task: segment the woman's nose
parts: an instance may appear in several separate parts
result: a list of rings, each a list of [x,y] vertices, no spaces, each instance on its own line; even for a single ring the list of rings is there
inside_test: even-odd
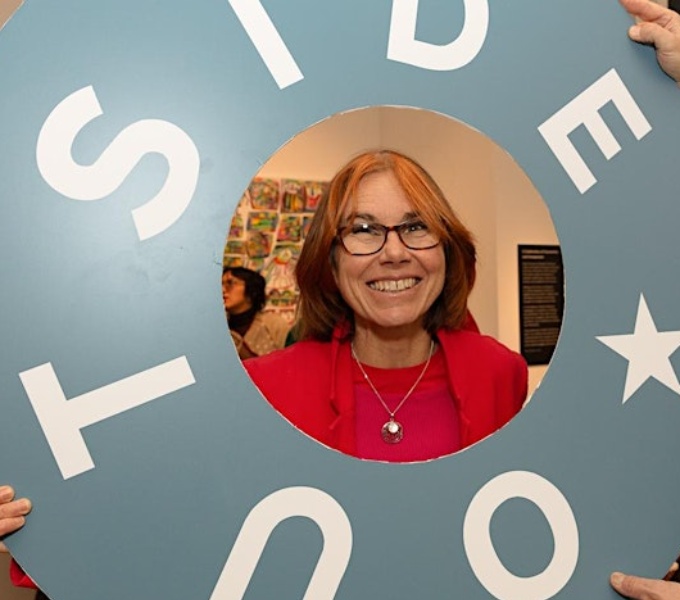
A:
[[[396,231],[389,231],[387,235],[385,243],[381,252],[381,256],[386,260],[391,261],[399,261],[399,262],[410,259],[411,255],[407,247],[403,244]]]

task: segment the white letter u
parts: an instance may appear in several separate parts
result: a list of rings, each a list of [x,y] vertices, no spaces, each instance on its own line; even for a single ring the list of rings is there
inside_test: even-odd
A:
[[[242,599],[269,538],[276,526],[287,518],[298,516],[307,517],[319,525],[323,538],[323,547],[303,600],[332,600],[343,577],[351,555],[352,545],[352,534],[351,525],[345,512],[338,502],[327,493],[311,487],[289,487],[272,493],[257,504],[247,516],[209,600],[235,600]]]

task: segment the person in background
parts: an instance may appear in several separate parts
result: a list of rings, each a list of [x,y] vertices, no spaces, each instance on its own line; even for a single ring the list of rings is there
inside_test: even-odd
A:
[[[621,5],[638,21],[629,28],[628,34],[633,41],[644,44],[652,45],[655,49],[658,62],[663,71],[677,83],[680,82],[680,15],[649,0],[620,0]],[[624,597],[636,600],[680,600],[680,584],[673,580],[679,575],[676,561],[664,580],[637,577],[617,572],[611,574],[610,581],[613,588]]]
[[[232,337],[240,358],[244,359],[264,355],[283,347],[290,327],[284,318],[274,313],[262,311],[266,300],[266,281],[258,272],[242,267],[224,267],[222,277],[223,302]]]

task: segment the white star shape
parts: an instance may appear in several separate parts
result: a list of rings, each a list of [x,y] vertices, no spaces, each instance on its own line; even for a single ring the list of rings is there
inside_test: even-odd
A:
[[[670,357],[680,346],[680,331],[658,332],[643,295],[641,293],[638,308],[634,333],[618,335],[596,336],[598,340],[628,360],[628,365],[623,400],[623,404],[650,378],[654,378],[680,396],[680,384],[671,364]]]

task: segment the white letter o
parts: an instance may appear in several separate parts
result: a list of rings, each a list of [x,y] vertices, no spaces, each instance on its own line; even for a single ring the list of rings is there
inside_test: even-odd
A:
[[[579,553],[578,527],[570,505],[558,488],[544,478],[532,472],[512,471],[499,475],[484,485],[473,498],[468,508],[464,521],[463,535],[465,549],[471,568],[482,585],[499,600],[545,600],[554,596],[568,583],[575,569]],[[508,499],[517,497],[527,499],[534,503],[546,517],[554,538],[554,553],[551,561],[544,571],[532,577],[519,577],[508,571],[499,559],[492,542],[490,532],[490,521],[497,508]]]

